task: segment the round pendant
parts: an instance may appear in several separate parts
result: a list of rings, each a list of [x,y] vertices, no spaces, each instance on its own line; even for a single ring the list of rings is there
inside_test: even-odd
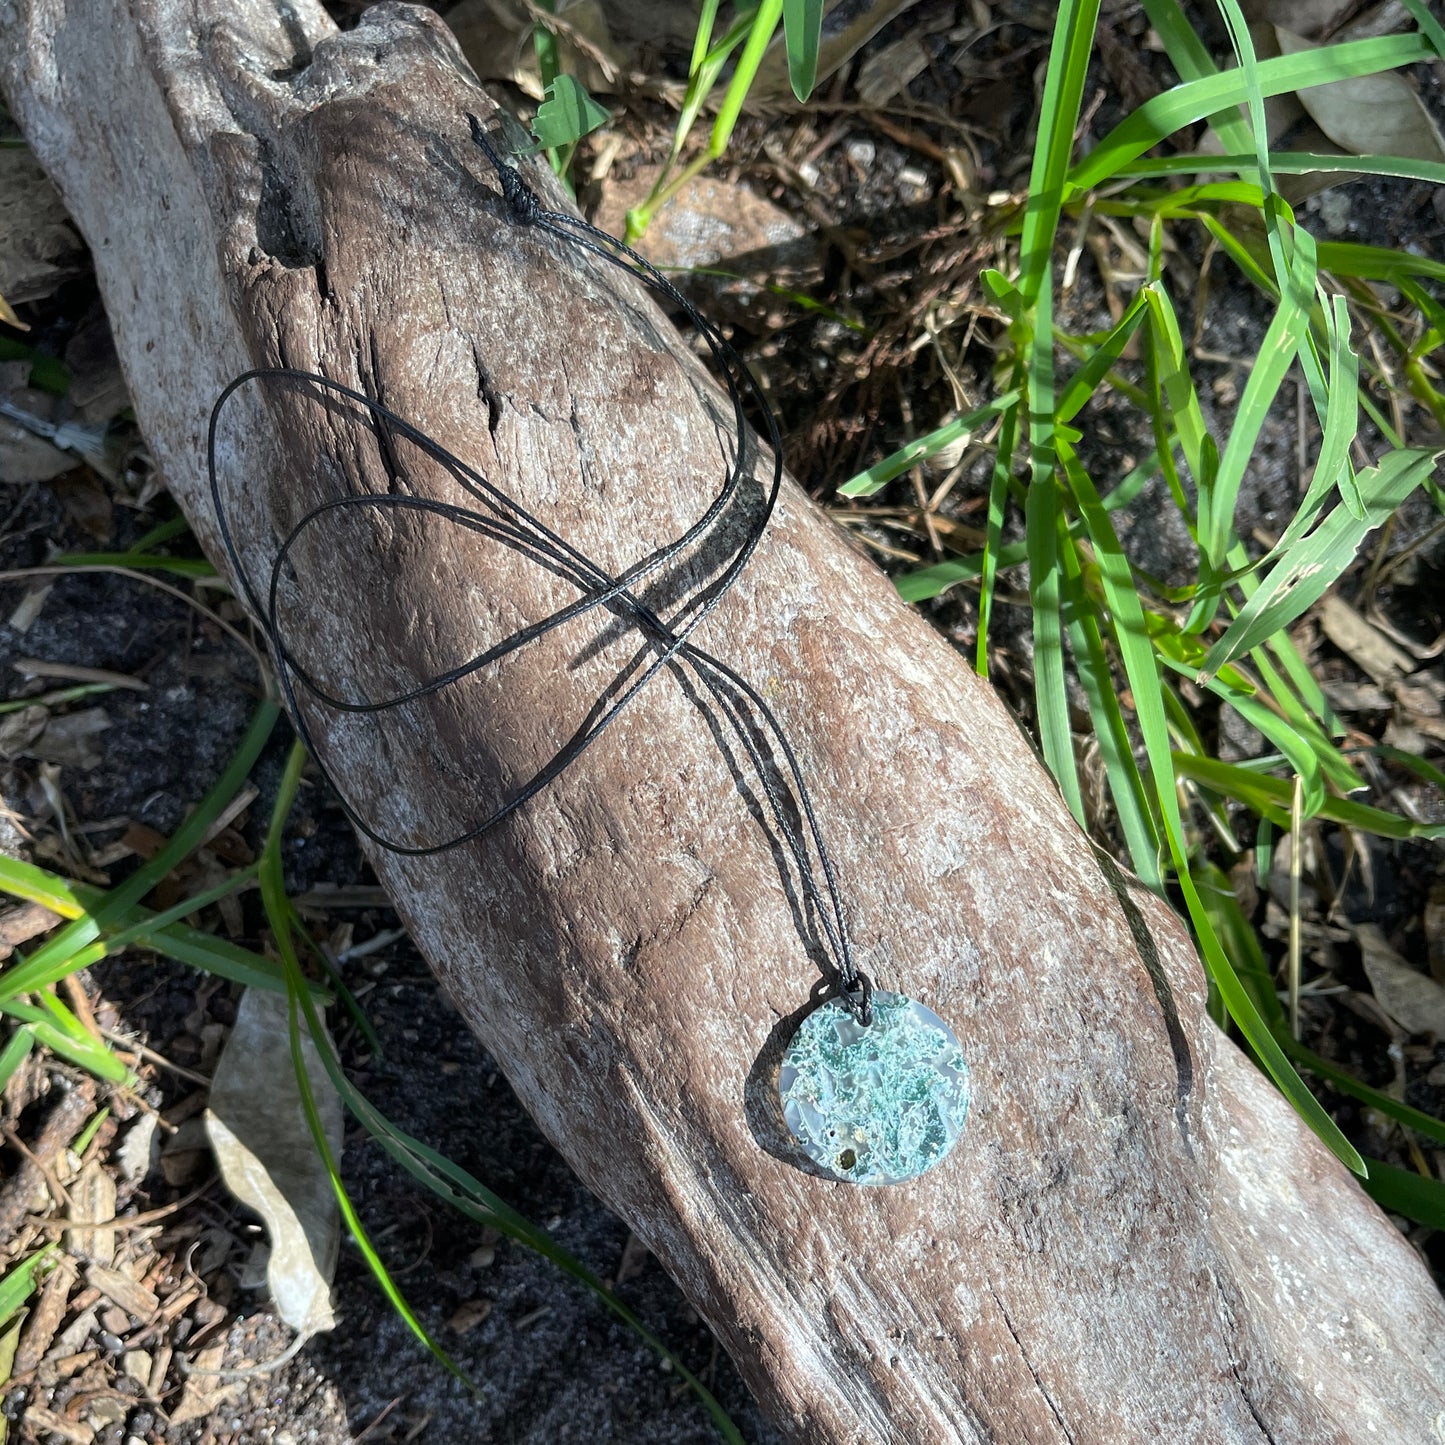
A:
[[[830,1000],[804,1019],[784,1052],[778,1081],[785,1121],[806,1156],[835,1178],[861,1184],[876,1185],[906,1181],[920,1175],[944,1159],[963,1129],[969,1102],[968,1068],[955,1035],[932,1010],[900,994],[878,991],[873,994],[873,1022],[865,1029],[838,1000]]]

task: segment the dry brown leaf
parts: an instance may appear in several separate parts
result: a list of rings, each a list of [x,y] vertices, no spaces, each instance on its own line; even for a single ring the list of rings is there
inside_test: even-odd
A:
[[[68,1188],[70,1199],[69,1218],[76,1223],[63,1235],[65,1248],[73,1255],[107,1267],[115,1258],[116,1230],[104,1226],[114,1219],[117,1199],[116,1183],[106,1166],[97,1158],[84,1165],[76,1179]]]
[[[1445,987],[1429,976],[1413,968],[1391,948],[1378,926],[1369,923],[1357,925],[1353,930],[1362,955],[1362,964],[1370,981],[1376,1003],[1397,1024],[1408,1033],[1445,1037]]]
[[[1317,613],[1322,629],[1333,644],[1343,652],[1377,683],[1384,684],[1392,682],[1414,671],[1414,659],[1391,641],[1387,636],[1341,599],[1331,594],[1323,602]]]
[[[1357,7],[1357,0],[1247,0],[1242,9],[1251,21],[1264,21],[1299,35],[1315,39],[1328,34]]]
[[[892,19],[915,4],[918,0],[878,0],[862,5],[831,0],[826,5],[819,46],[817,79],[820,84],[847,62]],[[784,36],[780,34],[774,40],[764,58],[749,93],[749,105],[765,107],[795,107],[797,102],[791,87]],[[950,11],[945,18],[951,23],[953,17]]]
[[[249,988],[242,999],[231,1036],[216,1068],[206,1118],[206,1128],[228,1189],[262,1216],[271,1245],[266,1279],[279,1314],[293,1328],[306,1335],[335,1326],[329,1290],[339,1250],[339,1217],[330,1178],[317,1151],[302,1106],[291,1059],[288,1001],[283,995]],[[302,1047],[313,1093],[331,1149],[338,1158],[342,1148],[342,1106],[310,1038],[303,1034]]]
[[[63,202],[34,156],[26,148],[0,148],[0,291],[14,304],[50,296],[62,282],[84,270],[84,249],[72,227]]]
[[[1401,76],[1391,71],[1374,75],[1345,79],[1298,91],[1299,100],[1325,134],[1346,152],[1359,155],[1385,154],[1445,163],[1445,140],[1413,87]],[[1321,47],[1282,27],[1276,31],[1282,53],[1288,55]]]
[[[92,740],[111,726],[110,716],[104,708],[95,707],[52,717],[41,734],[30,742],[24,750],[24,754],[45,762],[82,771],[90,771],[99,766],[104,759]]]
[[[881,108],[896,96],[907,91],[909,84],[929,66],[929,52],[918,35],[912,34],[873,53],[860,67],[856,86],[860,101],[866,106]]]
[[[49,713],[43,706],[31,705],[10,713],[0,716],[0,757],[11,759],[25,755],[30,747],[44,732],[50,721]]]
[[[1445,984],[1445,884],[1436,883],[1422,912],[1422,925],[1426,940],[1431,974],[1438,983]]]
[[[544,96],[533,38],[534,20],[524,0],[463,0],[446,13],[447,24],[480,79],[505,81],[518,87],[533,100],[540,101]],[[562,71],[575,76],[590,92],[610,92],[628,62],[612,41],[606,14],[596,0],[557,4],[559,64]]]
[[[174,1426],[203,1420],[217,1412],[222,1405],[237,1397],[244,1387],[243,1382],[215,1378],[214,1373],[222,1368],[225,1346],[218,1345],[199,1351],[190,1364],[193,1373],[188,1373],[180,1399],[168,1413],[170,1425]]]

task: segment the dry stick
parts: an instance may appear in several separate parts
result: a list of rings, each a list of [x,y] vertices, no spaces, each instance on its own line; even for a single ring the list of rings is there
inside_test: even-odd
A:
[[[0,1194],[0,1242],[10,1239],[28,1210],[30,1197],[41,1182],[47,1186],[58,1204],[69,1207],[68,1195],[54,1175],[52,1166],[91,1117],[95,1106],[93,1087],[88,1083],[66,1090],[54,1104],[33,1144],[25,1144],[11,1128],[4,1129],[4,1136],[22,1157],[22,1161]]]

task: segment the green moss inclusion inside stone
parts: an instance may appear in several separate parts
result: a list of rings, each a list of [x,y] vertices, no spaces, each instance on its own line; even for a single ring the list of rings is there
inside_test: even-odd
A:
[[[806,1156],[838,1178],[865,1184],[883,1184],[913,1179],[938,1163],[955,1144],[965,1121],[969,1100],[968,1069],[956,1037],[933,1011],[902,995],[877,991],[872,1025],[863,1029],[837,1000],[828,1002],[804,1019],[785,1051],[778,1081],[785,1120]]]

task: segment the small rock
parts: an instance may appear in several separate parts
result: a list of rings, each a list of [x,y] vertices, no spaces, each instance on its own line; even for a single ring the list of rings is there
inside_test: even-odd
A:
[[[123,1353],[121,1360],[121,1367],[125,1374],[137,1382],[144,1388],[148,1386],[153,1364],[153,1356],[146,1350],[130,1350]]]
[[[493,1301],[483,1298],[479,1298],[463,1302],[452,1314],[447,1321],[448,1329],[457,1334],[463,1334],[477,1327],[487,1319],[493,1309]]]
[[[116,1153],[115,1160],[125,1181],[133,1185],[142,1181],[149,1173],[159,1154],[157,1135],[158,1119],[154,1114],[146,1113],[141,1115],[127,1132]]]

